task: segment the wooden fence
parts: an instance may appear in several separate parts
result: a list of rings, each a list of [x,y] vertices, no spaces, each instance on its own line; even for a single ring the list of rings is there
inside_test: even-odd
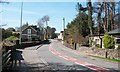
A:
[[[3,54],[2,55],[2,69],[6,68],[9,63],[10,65],[11,57],[12,57],[11,50],[9,50]]]

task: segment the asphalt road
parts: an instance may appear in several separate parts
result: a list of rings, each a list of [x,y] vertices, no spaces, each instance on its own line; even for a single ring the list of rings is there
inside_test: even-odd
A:
[[[79,55],[73,52],[72,50],[68,49],[63,45],[62,44],[62,43],[56,40],[50,40],[50,44],[45,44],[39,48],[38,47],[37,52],[39,56],[47,66],[51,68],[48,69],[57,70],[73,70],[80,71],[95,72],[99,72],[97,71],[104,72],[120,72],[115,70],[119,69],[118,68],[118,64],[116,63],[107,62],[100,59],[93,59],[88,57],[82,56]]]

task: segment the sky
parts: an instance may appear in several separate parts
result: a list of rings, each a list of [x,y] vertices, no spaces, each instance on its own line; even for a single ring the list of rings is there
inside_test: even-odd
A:
[[[71,22],[76,16],[77,12],[75,8],[77,3],[78,2],[23,2],[23,23],[24,25],[27,21],[29,24],[30,25],[37,25],[37,21],[44,16],[47,15],[50,17],[50,21],[48,21],[48,25],[51,27],[55,27],[57,31],[55,32],[61,32],[59,31],[63,30],[63,16],[65,19],[65,23],[67,26],[68,22]],[[20,27],[20,14],[21,2],[11,2],[8,4],[2,4],[2,11],[1,9],[2,13],[1,11],[2,15],[2,24],[8,24],[5,26],[3,26],[3,28],[14,27],[12,28],[19,27]],[[85,5],[85,3],[81,3],[84,5]]]
[[[37,1],[39,2],[33,0],[29,0],[29,2],[27,1],[23,1],[23,23],[21,24],[25,24],[27,21],[29,24],[30,25],[37,25],[37,21],[44,16],[47,15],[50,17],[50,22],[49,20],[48,25],[51,27],[55,27],[57,31],[55,32],[59,32],[63,30],[63,16],[65,19],[65,25],[66,25],[70,22],[76,17],[77,13],[76,8],[75,10],[77,2],[77,1],[70,2],[68,1],[65,2],[65,0],[62,2],[63,1],[59,2],[56,2],[59,0],[49,2],[49,0],[47,3],[47,0],[46,1],[46,2],[38,0],[40,1]],[[8,4],[0,4],[0,23],[1,21],[2,25],[7,24],[6,26],[3,26],[3,28],[14,27],[12,28],[20,27],[20,14],[21,2],[18,1],[20,0],[17,0],[12,2],[12,1]],[[79,0],[82,5],[85,6],[86,4],[85,0],[83,1],[81,1]],[[19,2],[16,2],[17,1]]]

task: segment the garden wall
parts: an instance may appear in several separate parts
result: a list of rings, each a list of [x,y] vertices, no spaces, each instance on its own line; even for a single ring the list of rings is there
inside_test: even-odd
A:
[[[120,61],[120,50],[112,49],[106,49],[93,47],[78,47],[77,45],[77,49],[78,51],[83,53],[84,54],[97,56],[104,57],[104,58],[117,59],[118,60],[119,59]],[[64,45],[73,49],[72,46],[68,45],[70,44],[64,43]]]
[[[107,49],[97,48],[91,48],[85,47],[81,47],[77,50],[80,52],[86,53],[86,54],[98,56],[106,58],[114,59],[118,59],[116,60],[120,59],[120,53],[119,52],[120,50],[111,49]]]

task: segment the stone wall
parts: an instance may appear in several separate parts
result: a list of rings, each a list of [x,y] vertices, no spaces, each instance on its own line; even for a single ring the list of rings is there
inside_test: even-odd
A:
[[[117,59],[118,60],[119,59],[120,61],[120,50],[112,49],[106,49],[93,47],[84,47],[80,46],[82,47],[77,47],[77,50],[82,53],[84,54],[97,56],[104,57],[104,58]],[[75,49],[73,47],[66,43],[64,43],[64,45],[70,48]]]
[[[101,57],[113,59],[118,59],[116,60],[120,59],[120,54],[119,56],[120,52],[119,54],[120,50],[119,51],[114,49],[108,49],[96,48],[92,48],[84,47],[80,47],[80,48],[78,49],[80,53],[81,52],[91,55],[100,56]]]
[[[64,44],[65,46],[70,48],[73,49],[73,46],[72,46],[65,42],[63,42],[63,46]]]

